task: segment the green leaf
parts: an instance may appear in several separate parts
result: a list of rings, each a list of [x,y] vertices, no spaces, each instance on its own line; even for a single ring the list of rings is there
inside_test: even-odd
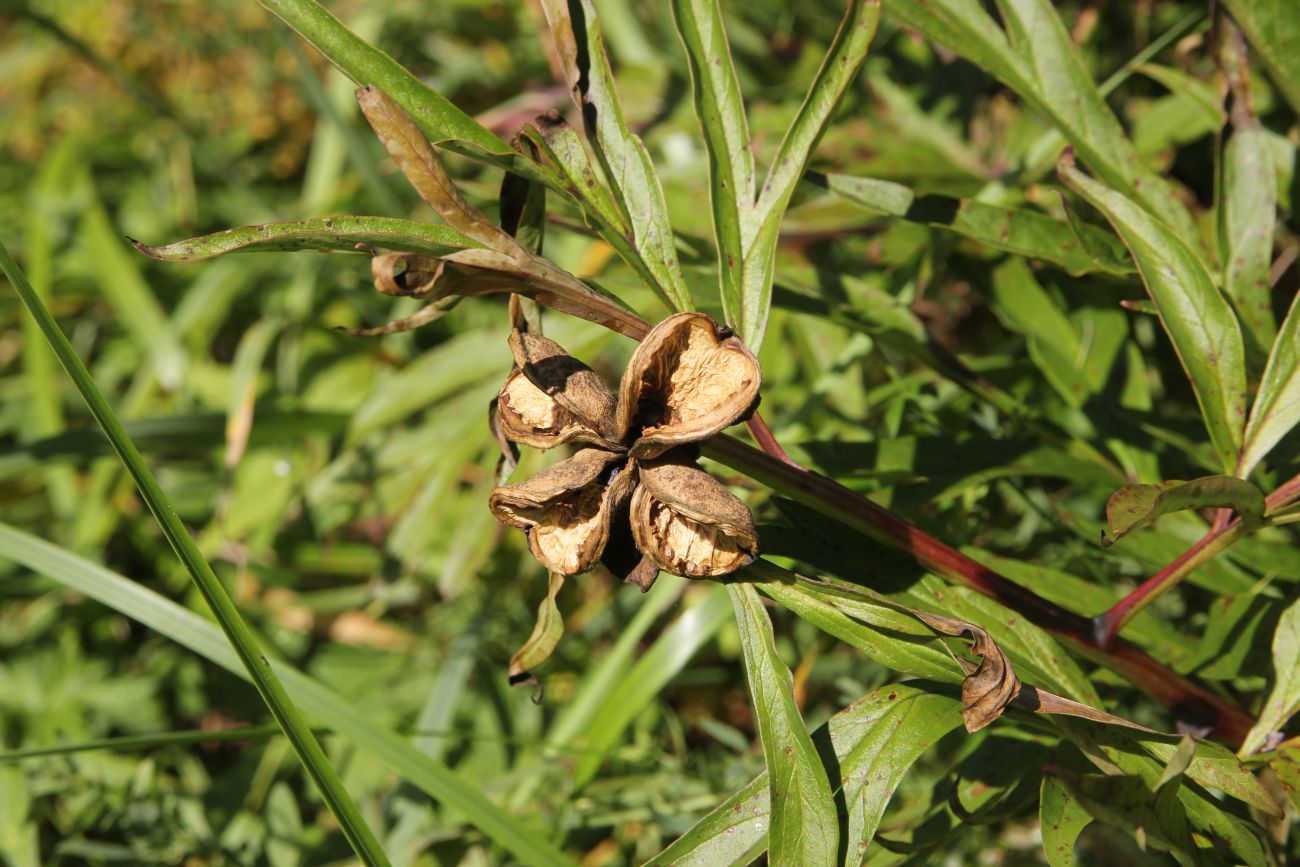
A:
[[[709,164],[710,192],[715,239],[717,244],[722,307],[729,325],[739,329],[744,319],[744,237],[751,232],[741,226],[755,217],[755,169],[744,103],[736,75],[718,0],[673,0],[672,7],[677,30],[686,51],[692,84],[695,109],[703,131]]]
[[[755,353],[762,343],[771,304],[773,276],[781,223],[790,199],[833,112],[852,83],[865,59],[879,22],[881,0],[850,0],[847,11],[797,114],[781,143],[759,192],[752,216],[741,215],[743,261],[742,314],[737,333]]]
[[[835,715],[814,736],[820,743],[828,742],[837,759],[841,780],[839,798],[847,814],[846,852],[853,853],[846,862],[855,864],[866,852],[894,790],[917,759],[941,737],[961,725],[959,699],[909,684],[894,684],[877,689]],[[769,775],[766,771],[726,799],[645,866],[747,864],[766,845],[770,812]]]
[[[751,584],[731,583],[727,585],[740,633],[742,653],[759,735],[771,783],[770,859],[773,864],[834,865],[838,859],[839,826],[826,772],[796,706],[792,690],[792,678],[775,645],[771,624],[756,590]]]
[[[1072,144],[1086,164],[1111,187],[1133,191],[1143,208],[1167,221],[1186,237],[1194,237],[1192,219],[1166,180],[1144,165],[1088,72],[1078,50],[1049,0],[1007,0],[999,5],[1006,29],[1000,28],[978,0],[898,0],[889,5],[890,14],[927,37],[988,70],[1050,120]]]
[[[932,744],[961,725],[960,701],[954,696],[933,693],[909,684],[896,684],[880,688],[830,719],[829,736],[839,764],[842,800],[848,812],[846,848],[851,864],[864,857],[891,797],[906,772]]]
[[[1265,499],[1261,491],[1252,483],[1230,476],[1216,475],[1188,481],[1167,481],[1156,484],[1126,486],[1116,491],[1109,499],[1106,506],[1108,535],[1103,534],[1102,546],[1109,546],[1127,534],[1147,525],[1160,516],[1181,510],[1211,508],[1229,508],[1235,510],[1247,521],[1262,519],[1265,507]]]
[[[1079,835],[1085,827],[1093,821],[1091,814],[1058,778],[1046,774],[1042,781],[1039,814],[1043,851],[1050,867],[1075,867],[1075,844]]]
[[[1218,205],[1218,225],[1223,272],[1221,285],[1240,317],[1246,338],[1257,357],[1262,357],[1273,343],[1277,329],[1272,307],[1269,276],[1272,258],[1277,201],[1277,186],[1272,154],[1266,133],[1256,118],[1238,100],[1233,115],[1233,132],[1225,147],[1222,158],[1222,180]]]
[[[315,0],[262,0],[262,5],[279,17],[360,87],[375,86],[390,96],[415,122],[429,140],[454,151],[512,169],[529,177],[537,175],[535,164],[521,158],[498,137],[449,101],[423,84],[418,78],[380,50],[371,46],[353,33]]]
[[[838,174],[810,174],[808,179],[823,186],[834,196],[873,212],[900,218],[957,234],[984,246],[1051,263],[1074,275],[1098,272],[1119,275],[1133,273],[1134,269],[1125,250],[1112,234],[1094,226],[1083,224],[1076,226],[1037,211],[1003,207],[976,200],[933,194],[918,197],[909,187],[889,181]]]
[[[250,628],[207,562],[141,456],[70,343],[6,249],[0,243],[0,265],[49,342],[118,455],[158,523],[165,538],[190,575],[235,652],[242,667],[282,730],[340,827],[350,846],[366,865],[388,865],[387,858],[298,709],[280,681]]]
[[[546,837],[530,829],[487,799],[476,786],[462,779],[451,769],[416,749],[408,739],[377,724],[372,710],[352,704],[320,682],[279,661],[268,661],[297,703],[314,718],[328,722],[332,730],[355,745],[372,753],[384,764],[439,801],[453,807],[484,834],[525,863],[564,866],[572,863],[548,842]],[[137,622],[240,677],[252,679],[216,625],[138,583],[94,563],[6,525],[0,523],[0,551],[3,555]]]
[[[1173,743],[1137,732],[1130,734],[1149,755],[1162,762],[1181,764],[1186,761],[1181,773],[1201,785],[1221,791],[1270,815],[1281,815],[1278,805],[1256,776],[1226,747],[1209,741],[1196,740],[1194,751],[1180,757],[1178,752],[1186,750],[1182,742]]]
[[[564,575],[552,572],[549,577],[547,594],[539,605],[535,627],[528,640],[510,658],[507,674],[512,684],[529,677],[532,671],[548,659],[564,634],[564,623],[556,603],[557,596],[564,583]]]
[[[1025,335],[1031,359],[1061,396],[1074,406],[1081,406],[1094,390],[1083,369],[1085,351],[1078,331],[1055,300],[1041,287],[1024,259],[1009,258],[993,271],[991,286],[995,311],[1009,328]]]
[[[1246,394],[1244,348],[1239,324],[1228,302],[1223,298],[1197,254],[1190,248],[1179,233],[1142,209],[1127,196],[1079,172],[1067,154],[1058,165],[1058,172],[1067,185],[1106,216],[1131,251],[1140,273],[1196,395],[1206,427],[1225,472],[1234,471],[1242,441]]]
[[[1296,14],[1294,0],[1224,0],[1224,4],[1270,73],[1272,80],[1295,111],[1300,114],[1300,15]]]
[[[680,311],[694,309],[682,275],[662,186],[643,142],[627,127],[591,0],[542,0],[545,14],[574,99],[583,115],[587,135],[630,228],[636,251],[654,280],[651,285],[672,309]]]
[[[364,252],[359,246],[371,246],[383,249],[442,256],[479,245],[447,226],[385,217],[340,216],[327,218],[239,227],[166,245],[150,246],[131,240],[138,250],[154,259],[185,262],[200,261],[235,252],[288,251],[325,251]]]
[[[1290,309],[1274,342],[1247,422],[1242,455],[1237,475],[1247,477],[1276,444],[1300,423],[1300,295],[1293,299]]]
[[[1286,609],[1279,621],[1273,636],[1272,647],[1274,678],[1272,688],[1256,722],[1252,727],[1241,748],[1240,755],[1249,756],[1263,749],[1270,737],[1281,729],[1291,717],[1300,711],[1300,599]]]

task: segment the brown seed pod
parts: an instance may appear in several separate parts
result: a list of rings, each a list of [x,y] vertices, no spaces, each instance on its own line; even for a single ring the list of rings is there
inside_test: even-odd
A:
[[[623,456],[599,449],[582,449],[566,460],[539,473],[527,481],[494,489],[489,498],[490,509],[499,521],[527,530],[531,552],[546,568],[564,575],[576,574],[592,568],[598,560],[609,536],[614,504],[634,483],[635,468],[629,464],[622,467],[610,478],[610,472]]]
[[[689,462],[669,459],[640,465],[640,484],[632,496],[630,522],[637,546],[663,570],[685,577],[700,578],[726,574],[753,561],[758,553],[758,541],[749,509],[714,478]]]
[[[620,385],[618,429],[624,438],[638,437],[631,448],[634,458],[652,458],[677,445],[701,441],[750,416],[757,404],[761,379],[758,361],[739,339],[702,313],[683,313],[670,316],[654,327],[634,353]]]
[[[530,382],[594,435],[605,447],[621,451],[616,432],[615,397],[596,373],[589,367],[570,355],[557,343],[539,335],[514,330],[508,340],[517,365]]]

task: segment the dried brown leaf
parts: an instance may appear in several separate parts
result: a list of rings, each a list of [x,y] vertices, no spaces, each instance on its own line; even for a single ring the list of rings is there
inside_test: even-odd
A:
[[[1021,684],[1014,672],[1009,660],[984,629],[966,621],[912,609],[912,614],[938,633],[953,636],[969,636],[972,640],[971,652],[981,658],[978,666],[959,659],[968,674],[962,685],[962,716],[968,733],[977,731],[997,719],[1020,692]]]

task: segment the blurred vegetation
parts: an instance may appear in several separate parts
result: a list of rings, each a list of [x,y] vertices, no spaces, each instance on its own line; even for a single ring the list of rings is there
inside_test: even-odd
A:
[[[54,0],[0,4],[0,230],[112,402],[213,567],[271,651],[394,730],[586,866],[643,863],[764,768],[729,605],[714,585],[665,576],[647,597],[598,571],[571,580],[559,597],[567,631],[536,693],[506,685],[505,662],[529,634],[547,582],[519,534],[498,526],[485,507],[498,459],[485,414],[510,365],[504,298],[471,299],[421,331],[362,340],[335,329],[382,324],[419,306],[373,292],[367,256],[252,253],[200,265],[158,263],[134,253],[124,236],[154,245],[238,225],[346,213],[431,218],[358,116],[350,83],[258,4]],[[978,245],[916,216],[882,216],[803,183],[783,229],[772,318],[762,350],[764,416],[793,456],[1068,608],[1095,615],[1202,537],[1210,524],[1185,511],[1104,552],[1097,547],[1107,497],[1124,482],[1190,478],[1219,471],[1178,359],[1153,316],[1119,305],[1143,294],[1121,249],[1115,267],[1076,274]],[[15,294],[0,293],[0,560],[0,751],[54,750],[22,759],[0,752],[0,864],[346,864],[349,848],[251,687],[219,666],[17,561],[14,551],[35,536],[210,616]],[[887,13],[863,71],[815,154],[814,169],[897,182],[917,192],[1065,214],[1052,170],[1059,149],[1033,151],[1051,126],[984,71],[903,27]],[[1210,250],[1225,116],[1203,3],[1061,3],[1058,8],[1096,81],[1121,73],[1108,98],[1145,164],[1179,182]],[[1031,724],[941,735],[894,792],[868,863],[1043,863],[1037,801],[1044,764],[1081,770],[1077,755]],[[538,113],[571,105],[557,77],[541,9],[531,2],[330,2],[347,25],[507,140]],[[1280,526],[1241,541],[1134,620],[1131,637],[1163,662],[1257,711],[1271,681],[1270,638],[1300,579],[1293,528]],[[691,293],[719,320],[705,161],[682,46],[661,3],[600,0],[600,14],[624,106],[659,168]],[[839,0],[722,4],[760,165],[770,160],[844,12]],[[453,806],[438,802],[314,718],[349,790],[396,865],[514,864]],[[752,504],[766,553],[887,591],[963,598],[993,621],[1006,610],[929,576],[873,543],[714,465]],[[774,629],[809,730],[897,674],[777,608]],[[1299,287],[1295,107],[1253,66],[1249,83],[1275,164],[1280,213],[1272,299],[1279,320]],[[653,321],[664,312],[634,273],[564,205],[552,200],[545,255],[578,276],[594,277]],[[546,333],[615,383],[633,345],[590,324],[547,313]],[[1175,721],[1145,694],[1083,659],[1086,680],[1113,712],[1166,731]],[[1094,821],[1079,838],[1081,864],[1165,863],[1122,829]],[[448,155],[465,195],[494,216],[501,172]],[[1295,474],[1300,442],[1293,432],[1258,475],[1265,491]],[[997,388],[1000,406],[943,375],[949,354]],[[1082,458],[1072,441],[1106,453],[1102,462]],[[1274,855],[1299,857],[1294,831]],[[520,474],[547,459],[526,449]],[[1247,355],[1255,382],[1266,347]]]

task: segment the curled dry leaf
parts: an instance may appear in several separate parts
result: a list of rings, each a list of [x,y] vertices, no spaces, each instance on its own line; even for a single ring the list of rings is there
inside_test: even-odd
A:
[[[737,421],[749,417],[757,406],[761,376],[757,359],[730,330],[718,326],[709,316],[697,313],[680,313],[666,319],[649,334],[633,355],[620,387],[619,429],[625,432],[640,429],[640,436],[632,448],[634,458],[653,458],[672,447],[709,438]]]
[[[728,573],[753,561],[759,545],[749,509],[713,477],[687,462],[674,459],[642,464],[640,484],[633,495],[631,505],[631,524],[637,544],[660,568],[671,573],[688,577],[702,577]]]
[[[977,731],[997,719],[1021,691],[1021,683],[1016,676],[1009,660],[985,630],[966,621],[912,610],[913,615],[939,633],[952,636],[966,635],[972,639],[971,652],[982,658],[977,666],[963,660],[959,660],[968,674],[962,685],[962,715],[967,732]]]

